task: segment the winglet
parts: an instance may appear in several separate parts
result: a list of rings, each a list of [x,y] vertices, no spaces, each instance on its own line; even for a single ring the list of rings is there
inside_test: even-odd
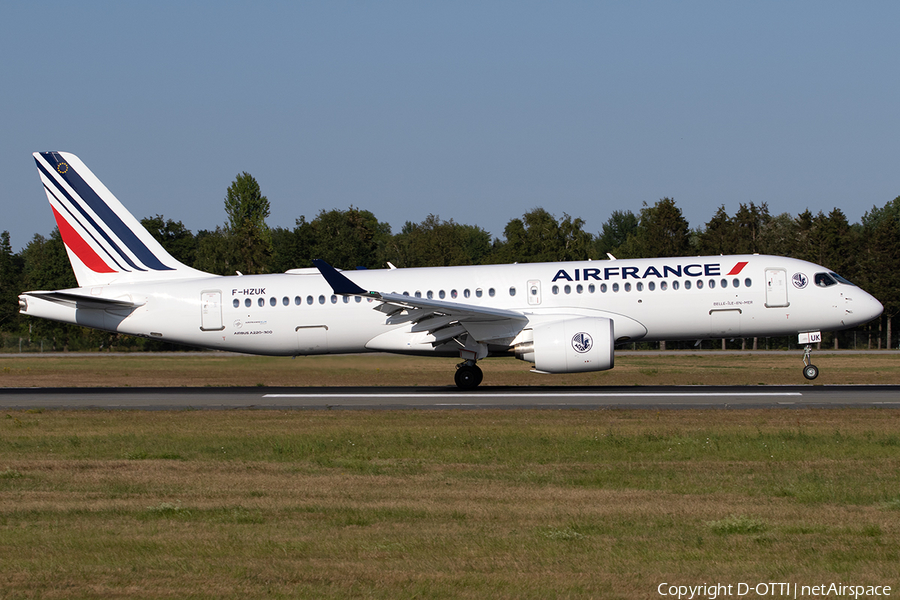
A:
[[[358,286],[345,276],[340,273],[330,265],[324,261],[319,259],[313,259],[312,262],[333,289],[334,293],[340,295],[351,295],[370,296],[370,292]]]

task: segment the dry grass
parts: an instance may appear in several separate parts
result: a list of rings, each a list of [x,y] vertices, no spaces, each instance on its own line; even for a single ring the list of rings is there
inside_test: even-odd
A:
[[[451,385],[457,359],[407,357],[378,354],[347,356],[318,356],[297,358],[259,357],[212,353],[207,355],[132,355],[41,357],[13,357],[0,355],[0,387],[169,386],[436,386]],[[802,352],[750,354],[736,351],[728,354],[648,355],[617,354],[615,369],[605,372],[562,375],[541,375],[530,373],[530,365],[513,359],[499,358],[482,361],[486,385],[505,386],[607,385],[743,385],[808,383],[801,375]],[[813,356],[821,373],[815,384],[900,384],[900,354],[829,354],[821,351]]]
[[[807,584],[835,581],[896,586],[900,575],[900,411],[845,409],[788,411],[361,411],[13,412],[0,419],[0,598],[245,598],[249,597],[396,598],[654,598],[658,583],[789,581]]]

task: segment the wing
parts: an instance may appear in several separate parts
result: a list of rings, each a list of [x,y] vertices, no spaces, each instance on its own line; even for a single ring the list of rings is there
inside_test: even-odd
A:
[[[399,294],[368,291],[360,287],[322,260],[314,259],[313,262],[337,295],[359,296],[376,300],[381,303],[374,308],[386,315],[386,324],[393,325],[412,323],[411,333],[427,333],[434,337],[433,345],[440,344],[467,333],[475,342],[484,343],[494,342],[498,343],[515,337],[529,321],[523,313],[510,310],[415,297]]]

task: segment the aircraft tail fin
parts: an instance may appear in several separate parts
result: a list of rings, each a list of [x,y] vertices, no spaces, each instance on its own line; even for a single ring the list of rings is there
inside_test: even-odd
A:
[[[122,283],[195,278],[209,275],[179,262],[168,253],[87,167],[76,155],[59,152],[35,152],[34,156],[39,173],[77,280],[80,287]]]

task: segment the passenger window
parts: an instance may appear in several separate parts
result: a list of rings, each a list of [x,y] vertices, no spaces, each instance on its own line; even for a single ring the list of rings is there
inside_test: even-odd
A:
[[[614,292],[618,292],[619,290],[619,284],[617,283],[613,283],[612,286],[612,291]]]
[[[726,279],[722,279],[721,282],[721,287],[723,288],[727,288],[727,285],[728,283]]]
[[[710,289],[714,289],[716,285],[716,284],[715,280],[709,280],[709,287]]]
[[[294,300],[294,304],[299,306],[302,302],[302,300],[300,296],[295,296]]]
[[[310,295],[309,297],[308,295],[306,300],[308,305],[312,305],[314,302],[314,300],[312,296]]]
[[[734,278],[732,282],[733,287],[735,287],[736,288],[740,286],[740,282],[738,278]]]
[[[576,286],[576,291],[578,294],[582,294],[584,290],[584,289],[583,285],[580,284]]]
[[[238,299],[234,299],[233,302],[233,306],[234,308],[238,308],[240,306],[240,302]]]
[[[416,291],[414,295],[415,295],[416,298],[421,298],[422,296],[422,295],[421,291]]]
[[[246,305],[244,306],[249,308],[251,306],[252,302],[250,298],[245,298],[244,304]]]
[[[440,290],[439,293],[439,298],[441,299],[445,299],[446,295],[445,291],[444,290]]]
[[[660,281],[660,290],[663,291],[667,290],[668,286],[667,282],[666,281],[662,281],[661,283]]]
[[[692,286],[692,282],[691,280],[687,280],[684,282],[684,286],[686,290],[690,290]]]
[[[465,298],[469,298],[471,295],[471,293],[469,289],[465,289],[463,293],[463,294]]]
[[[654,291],[656,286],[656,283],[652,281],[648,282],[648,287],[649,291]]]
[[[330,299],[332,304],[336,304],[337,302],[337,297],[336,295],[332,295]]]
[[[429,299],[433,299],[434,295],[432,290],[431,292],[430,289],[427,293],[427,298]]]
[[[350,301],[350,297],[348,296],[342,296],[343,299],[343,303],[348,304]]]
[[[511,296],[515,296],[516,294],[516,288],[514,287],[510,287],[509,290],[509,295]]]
[[[452,289],[450,293],[450,295],[452,299],[456,299],[458,296],[458,292],[456,291],[458,290]]]
[[[701,280],[697,280],[697,287],[698,289],[702,289],[704,285],[704,282]]]
[[[481,288],[477,288],[475,292],[477,298],[481,298],[483,295],[483,291]]]
[[[607,284],[603,283],[602,283],[600,287],[601,294],[602,293],[606,293],[608,288],[607,289]]]
[[[494,288],[489,288],[488,293],[490,297],[495,297],[496,292]]]
[[[326,299],[324,295],[320,295],[318,298],[318,303],[324,305],[326,301]]]
[[[355,296],[355,299],[356,303],[361,303],[362,299],[360,296]],[[371,298],[369,301],[371,302]]]
[[[643,291],[644,286],[643,282],[638,282],[636,285],[636,290],[639,292]]]
[[[679,281],[678,280],[674,280],[676,281],[673,281],[672,286],[673,290],[678,290],[680,285]]]
[[[564,286],[564,291],[567,295],[571,293],[571,286],[567,284],[567,285]]]
[[[274,307],[277,303],[277,301],[275,297],[270,297],[269,302],[270,306]]]
[[[744,281],[745,288],[746,287],[751,287],[751,280],[750,278],[746,278]]]
[[[554,295],[558,295],[559,293],[559,287],[556,285],[554,285],[551,290]]]
[[[259,307],[264,307],[265,303],[265,302],[264,298],[260,297],[259,299],[258,297],[258,302],[257,302]]]
[[[596,290],[596,288],[594,284],[589,284],[588,289],[589,293],[593,294]]]
[[[624,285],[624,291],[629,292],[631,291],[631,287],[632,287],[630,282],[626,282]]]

